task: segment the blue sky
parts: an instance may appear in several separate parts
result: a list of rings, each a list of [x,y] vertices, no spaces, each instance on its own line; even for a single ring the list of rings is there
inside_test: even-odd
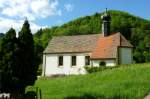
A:
[[[34,33],[36,31],[40,28],[50,27],[53,26],[60,25],[77,18],[82,16],[91,15],[97,12],[102,12],[107,8],[113,10],[118,10],[125,11],[140,17],[145,18],[149,20],[150,19],[150,15],[149,11],[150,7],[150,1],[148,0],[0,0],[0,32],[6,33],[5,32],[11,27],[15,28],[18,32],[19,31],[23,23],[25,18],[27,17],[30,23],[32,32]]]

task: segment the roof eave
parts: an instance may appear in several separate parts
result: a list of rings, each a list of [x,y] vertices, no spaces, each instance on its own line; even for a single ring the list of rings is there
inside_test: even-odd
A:
[[[102,60],[113,59],[117,59],[115,58],[89,58],[92,60]]]
[[[43,52],[43,54],[64,54],[77,53],[91,53],[93,51],[83,51],[81,52]]]
[[[134,46],[119,46],[117,47],[129,48],[134,48]]]

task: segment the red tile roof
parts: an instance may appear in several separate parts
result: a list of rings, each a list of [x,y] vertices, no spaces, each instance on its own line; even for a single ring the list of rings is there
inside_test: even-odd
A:
[[[113,58],[117,58],[117,51],[118,47],[133,47],[124,37],[124,36],[119,33],[114,33],[116,34],[111,34],[110,36],[104,37],[101,36],[97,42],[97,44],[95,48],[93,50],[91,55],[91,59],[100,59]]]

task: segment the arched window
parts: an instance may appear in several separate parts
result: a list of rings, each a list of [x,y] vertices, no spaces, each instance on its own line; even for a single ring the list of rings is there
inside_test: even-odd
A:
[[[101,61],[99,64],[99,66],[106,66],[106,62],[105,61]]]

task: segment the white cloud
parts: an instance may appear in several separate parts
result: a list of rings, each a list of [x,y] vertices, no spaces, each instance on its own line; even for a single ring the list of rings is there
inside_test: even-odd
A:
[[[31,6],[32,12],[37,16],[35,17],[40,17],[44,18],[48,16],[59,15],[61,15],[61,10],[57,9],[58,4],[58,0],[57,2],[56,0],[52,2],[51,2],[49,5],[48,0],[35,0],[37,1],[33,1],[31,4]]]
[[[5,15],[11,17],[23,18],[28,17],[28,19],[33,20],[35,20],[39,18],[45,18],[49,16],[57,15],[61,15],[61,11],[62,10],[58,9],[59,2],[56,0],[0,0],[0,9],[2,13],[0,14]]]
[[[42,19],[46,18],[50,16],[61,16],[62,14],[61,10],[58,7],[59,3],[58,0],[0,0],[0,32],[4,33],[9,30],[11,26],[12,27],[18,32],[21,28],[23,24],[25,17],[27,17],[30,23],[31,29],[34,34],[38,29],[43,28],[46,26],[41,26],[36,24],[37,19]]]
[[[74,8],[73,4],[65,4],[64,6],[66,11],[70,12],[74,10]]]
[[[0,17],[0,32],[5,33],[12,27],[13,28],[17,31],[15,32],[19,32],[24,22],[24,20],[16,20],[5,18]],[[32,22],[30,22],[30,26],[32,33],[35,33],[38,29],[46,27],[44,26],[40,26]]]

